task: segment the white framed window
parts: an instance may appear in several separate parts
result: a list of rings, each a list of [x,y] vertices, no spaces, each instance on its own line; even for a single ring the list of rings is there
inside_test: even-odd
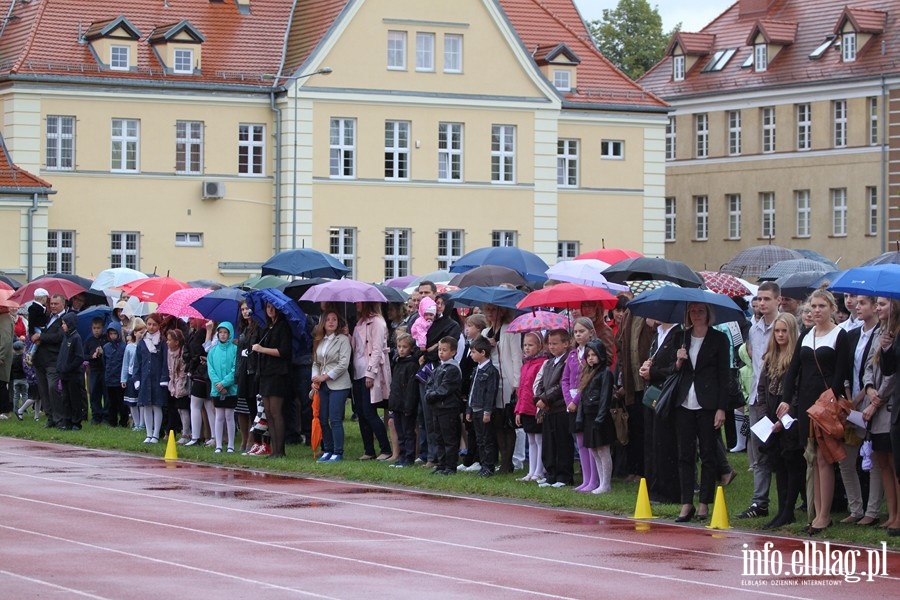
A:
[[[675,116],[669,116],[665,133],[665,144],[666,160],[674,160],[676,157],[677,122]]]
[[[579,141],[574,139],[559,139],[558,143],[557,166],[557,182],[560,187],[577,187],[579,183],[578,177],[579,149]]]
[[[433,72],[435,69],[435,34],[426,32],[416,32],[416,71]]]
[[[407,66],[406,56],[407,36],[407,32],[403,31],[393,31],[388,31],[387,48],[387,68],[390,70],[406,70]]]
[[[453,264],[457,260],[463,255],[464,241],[464,230],[460,229],[442,229],[438,231],[437,258],[437,268],[440,270],[448,270]]]
[[[559,262],[573,260],[579,253],[579,249],[580,243],[577,241],[561,241],[563,240],[557,242],[557,261]]]
[[[765,107],[761,109],[762,117],[761,116],[762,125],[762,153],[771,153],[775,151],[776,143],[776,115],[774,107]]]
[[[834,188],[830,190],[832,210],[832,235],[838,237],[843,237],[847,235],[847,192],[846,188]]]
[[[740,155],[742,150],[741,112],[738,110],[728,112],[728,140],[729,154],[733,156]]]
[[[842,35],[842,58],[843,62],[853,62],[856,60],[857,52],[857,39],[856,32],[847,32]]]
[[[515,183],[516,126],[508,125],[493,125],[491,141],[491,183]]]
[[[444,67],[443,69],[445,73],[462,73],[463,69],[463,36],[459,34],[444,34]]]
[[[797,149],[801,151],[811,150],[811,105],[807,103],[796,105],[797,131]]]
[[[174,62],[173,69],[175,73],[184,74],[192,74],[194,70],[194,53],[192,49],[174,49]]]
[[[137,172],[139,168],[139,121],[134,119],[112,119],[111,150],[111,171],[116,172]]]
[[[755,72],[764,72],[767,70],[768,60],[768,48],[766,43],[754,44],[754,61],[753,63]]]
[[[559,91],[571,91],[571,73],[567,70],[553,70],[553,86]]]
[[[774,192],[763,192],[759,194],[761,210],[761,237],[764,239],[773,239],[775,235],[775,196]]]
[[[665,210],[664,214],[665,222],[665,242],[674,242],[676,239],[676,199],[673,197],[667,197],[665,200]]]
[[[683,81],[685,77],[685,55],[678,55],[673,57],[673,81]]]
[[[176,173],[183,174],[201,174],[203,166],[203,121],[176,121]]]
[[[139,232],[120,232],[112,231],[110,238],[110,264],[111,268],[127,267],[132,269],[139,270]]]
[[[492,232],[491,247],[517,247],[517,232],[513,230],[494,230]]]
[[[694,121],[695,121],[696,158],[704,158],[708,157],[708,152],[709,148],[708,143],[708,116],[705,112],[695,115]]]
[[[833,116],[833,143],[835,148],[839,148],[846,147],[847,143],[847,100],[837,100],[832,102]]]
[[[741,237],[741,194],[725,194],[728,213],[728,240],[739,240]]]
[[[809,190],[795,190],[794,194],[796,217],[795,235],[799,238],[806,238],[810,237],[811,227],[811,217],[810,194]]]
[[[264,175],[265,126],[261,124],[239,124],[238,153],[238,175]]]
[[[624,141],[620,140],[601,140],[601,159],[609,159],[620,160],[624,159]]]
[[[203,232],[177,232],[175,235],[175,246],[182,247],[203,247]]]
[[[873,236],[878,235],[878,204],[879,206],[878,189],[874,186],[866,186],[866,206],[867,210],[866,219],[866,235]]]
[[[694,196],[695,210],[695,241],[704,241],[708,240],[709,232],[709,205],[707,196]]]
[[[385,266],[384,275],[384,279],[388,279],[405,276],[410,274],[410,244],[411,230],[407,228],[390,228],[385,231],[385,245],[384,262]]]
[[[74,140],[75,116],[67,116],[48,115],[46,123],[46,169],[51,170],[74,170]]]
[[[444,182],[458,182],[463,180],[463,123],[439,123],[438,142],[438,180]]]
[[[350,179],[355,178],[355,166],[356,120],[349,118],[330,118],[330,177]]]
[[[47,268],[49,273],[55,273],[74,274],[74,248],[75,230],[48,230],[47,235]]]
[[[867,100],[869,119],[869,144],[874,146],[879,144],[879,129],[878,106],[878,97],[869,97]]]
[[[385,179],[392,180],[409,180],[410,137],[410,121],[385,121],[385,147],[384,152],[385,160],[384,167]]]
[[[110,61],[109,65],[111,70],[128,70],[130,67],[130,46],[112,45],[110,48]]]
[[[329,253],[336,259],[343,263],[346,267],[350,269],[349,278],[355,278],[356,274],[356,263],[357,229],[354,227],[331,227],[329,230]]]

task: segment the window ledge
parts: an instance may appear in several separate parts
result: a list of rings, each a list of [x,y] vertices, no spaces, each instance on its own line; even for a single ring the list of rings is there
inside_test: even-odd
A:
[[[829,238],[838,239],[846,238],[849,236],[846,234],[832,234],[828,236]]]
[[[743,238],[739,237],[725,237],[727,238],[723,238],[723,241],[729,242],[730,241],[739,242]]]
[[[811,235],[807,235],[803,236],[794,235],[791,239],[810,239],[811,237]]]

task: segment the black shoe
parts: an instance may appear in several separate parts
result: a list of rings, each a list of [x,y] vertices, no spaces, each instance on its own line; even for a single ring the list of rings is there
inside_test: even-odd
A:
[[[58,427],[56,423],[52,421],[48,420],[45,424],[44,428],[47,429],[53,429]]]
[[[746,518],[750,518],[765,517],[769,515],[768,507],[761,507],[755,503],[752,503],[748,509],[741,513],[735,517],[741,519]]]
[[[71,428],[70,427],[64,424],[61,424],[57,426],[57,429],[60,431],[67,431]]]
[[[832,526],[833,522],[832,520],[829,520],[825,527],[814,527],[811,525],[809,526],[807,531],[810,536],[816,535],[822,532],[826,529]]]
[[[443,476],[449,476],[456,475],[456,470],[454,469],[449,469],[449,468],[441,471],[439,474]]]
[[[486,469],[482,469],[479,473],[480,478],[481,477],[491,477],[494,475],[493,471]]]
[[[80,431],[82,428],[80,424],[75,424],[71,426],[70,430],[75,431]]]
[[[694,517],[696,513],[696,508],[692,505],[689,511],[686,515],[681,515],[675,518],[675,523],[682,523],[691,521]]]

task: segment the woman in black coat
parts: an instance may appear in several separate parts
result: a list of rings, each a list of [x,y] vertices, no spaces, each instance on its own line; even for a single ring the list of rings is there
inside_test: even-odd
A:
[[[593,467],[597,469],[598,486],[590,491],[594,494],[602,494],[611,491],[612,464],[611,445],[616,439],[615,425],[610,414],[614,384],[614,377],[609,365],[604,343],[599,338],[587,342],[584,356],[586,363],[581,373],[579,389],[580,397],[576,415],[576,426],[580,420],[583,425],[583,446],[593,454]]]
[[[267,302],[265,308],[268,326],[261,332],[259,341],[251,346],[258,359],[258,392],[262,397],[264,409],[267,417],[272,449],[270,458],[285,457],[285,432],[284,399],[293,395],[290,372],[292,357],[292,334],[289,326],[282,315],[272,304]]]
[[[675,396],[674,420],[678,445],[678,466],[682,507],[677,523],[691,520],[696,513],[700,520],[708,517],[708,505],[713,501],[717,476],[716,461],[716,432],[725,422],[726,395],[724,391],[728,383],[730,363],[730,343],[727,335],[711,327],[715,320],[712,308],[704,303],[690,303],[687,308],[687,322],[690,326],[685,333],[685,342],[676,353],[676,368],[682,372]],[[700,452],[701,470],[699,501],[699,512],[693,504],[698,439]]]

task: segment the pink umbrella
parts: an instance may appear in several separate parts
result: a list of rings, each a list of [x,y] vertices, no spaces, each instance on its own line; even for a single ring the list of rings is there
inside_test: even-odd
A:
[[[190,304],[212,292],[212,290],[205,288],[188,288],[175,291],[159,304],[157,311],[163,314],[171,315],[176,317],[199,318],[205,318],[198,310]]]
[[[312,286],[300,297],[300,301],[323,302],[372,302],[383,303],[387,301],[383,293],[370,284],[348,279],[340,279]]]
[[[572,324],[568,315],[549,311],[538,310],[531,313],[524,314],[517,317],[510,322],[507,331],[511,333],[523,333],[537,331],[559,329],[569,329]]]
[[[153,302],[160,303],[177,290],[190,288],[189,284],[167,276],[137,280],[120,287],[128,296],[135,296],[143,302]]]

